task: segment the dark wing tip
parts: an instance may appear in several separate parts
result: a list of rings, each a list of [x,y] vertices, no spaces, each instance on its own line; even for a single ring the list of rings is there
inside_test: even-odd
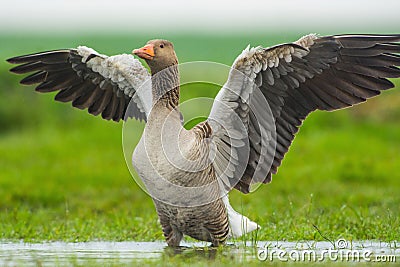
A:
[[[40,64],[40,62],[38,62],[34,64],[30,63],[22,64],[14,67],[10,69],[10,72],[17,74],[22,74],[27,73],[38,69],[31,68],[34,67],[36,65]]]
[[[24,78],[20,81],[20,84],[27,85],[31,85],[43,82],[45,81],[48,74],[46,71],[38,71]]]
[[[11,72],[17,74],[22,74],[19,70],[18,66],[16,67],[14,67],[9,70]],[[6,61],[10,63],[12,63],[8,61],[8,60]]]
[[[21,63],[21,56],[18,56],[14,57],[6,59],[7,62],[11,64],[17,64]]]
[[[37,61],[45,61],[51,63],[57,62],[60,60],[65,60],[65,59],[73,49],[57,49],[59,50],[54,50],[37,53],[23,55],[14,57],[5,60],[9,63],[14,64],[19,64],[32,62]]]
[[[385,41],[387,42],[400,40],[400,34],[338,34],[336,35],[329,35],[320,37],[319,39],[328,39],[333,37],[334,38],[340,38],[359,39],[368,39],[371,41],[375,41],[380,42]]]

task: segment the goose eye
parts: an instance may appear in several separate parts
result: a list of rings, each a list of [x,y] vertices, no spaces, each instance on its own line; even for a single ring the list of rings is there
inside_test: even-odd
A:
[[[164,44],[160,44],[160,48],[164,48]]]

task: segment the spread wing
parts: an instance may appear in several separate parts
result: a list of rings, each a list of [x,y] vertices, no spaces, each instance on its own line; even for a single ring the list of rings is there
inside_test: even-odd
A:
[[[258,47],[244,50],[234,63],[227,81],[216,97],[209,119],[206,123],[211,127],[210,133],[214,144],[215,158],[213,164],[217,173],[224,181],[231,180],[235,188],[245,193],[249,192],[251,184],[258,182],[268,183],[277,171],[302,122],[311,111],[318,110],[331,111],[352,106],[365,101],[369,98],[380,94],[380,91],[395,87],[387,78],[400,78],[400,71],[396,66],[400,66],[400,35],[342,35],[322,37],[308,35],[295,42],[268,48]],[[241,148],[246,154],[246,162],[238,162],[238,152]],[[219,126],[222,121],[226,127]],[[242,131],[242,137],[236,133]],[[247,135],[247,143],[238,141],[246,140]],[[248,149],[242,149],[247,145]]]
[[[131,55],[124,54],[109,57],[98,53],[92,49],[82,46],[75,49],[57,50],[15,57],[7,60],[8,62],[19,65],[10,70],[16,74],[34,73],[21,80],[21,84],[27,85],[38,84],[35,91],[42,92],[49,92],[58,91],[54,99],[63,102],[72,102],[72,106],[82,109],[87,109],[90,114],[97,115],[101,114],[104,119],[118,121],[124,118],[129,106],[129,116],[141,120],[145,120],[151,107],[151,90],[144,90],[143,86],[150,86],[150,75],[140,62]],[[132,99],[134,104],[128,105]]]

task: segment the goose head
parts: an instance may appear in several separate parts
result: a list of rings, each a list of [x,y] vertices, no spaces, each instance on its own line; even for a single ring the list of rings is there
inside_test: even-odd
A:
[[[157,39],[148,41],[146,45],[141,48],[132,50],[132,53],[145,60],[151,70],[152,74],[174,65],[178,65],[178,60],[172,43],[170,41]]]

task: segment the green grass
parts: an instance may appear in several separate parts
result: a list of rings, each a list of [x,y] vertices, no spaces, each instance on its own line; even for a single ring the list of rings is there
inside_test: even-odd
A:
[[[74,46],[84,44],[108,54],[128,52],[155,36],[72,36],[52,38],[46,37],[27,37],[1,36],[0,71],[0,240],[22,240],[30,242],[59,240],[68,241],[109,240],[117,241],[124,240],[150,241],[163,239],[151,199],[134,182],[125,163],[122,147],[122,123],[107,122],[78,110],[72,109],[69,104],[54,103],[52,95],[36,94],[32,89],[17,85],[17,77],[7,72],[8,66],[3,59],[23,53]],[[257,234],[257,240],[316,240],[344,238],[349,240],[374,239],[385,241],[400,240],[400,102],[400,92],[398,88],[357,107],[332,113],[318,112],[311,115],[303,125],[272,184],[262,186],[254,193],[245,196],[235,191],[231,196],[232,205],[239,211],[259,223],[263,227]],[[284,34],[271,36],[246,36],[242,37],[222,36],[163,36],[173,40],[181,62],[196,60],[209,60],[230,64],[248,43],[270,45],[280,42],[295,40],[299,35]],[[215,96],[216,87],[200,90],[200,85],[182,89],[182,99],[201,96]],[[136,131],[131,134],[134,141],[140,139],[142,125],[135,123]]]

